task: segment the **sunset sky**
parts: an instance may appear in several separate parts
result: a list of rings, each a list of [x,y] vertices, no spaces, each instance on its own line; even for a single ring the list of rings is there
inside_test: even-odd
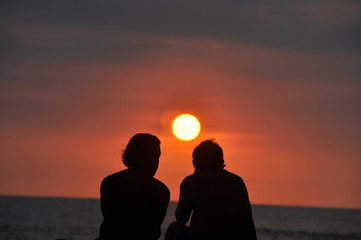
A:
[[[14,1],[0,2],[0,195],[62,196],[99,198],[99,184],[106,175],[123,169],[121,154],[130,138],[138,132],[152,133],[160,138],[162,151],[160,166],[155,177],[165,183],[171,191],[171,200],[177,201],[181,179],[192,173],[191,154],[194,147],[205,139],[214,138],[224,150],[226,169],[239,175],[245,180],[252,204],[267,204],[361,208],[361,16],[361,2],[350,0],[274,1],[150,0]],[[179,113],[190,113],[199,118],[202,128],[200,135],[194,140],[187,142],[176,139],[171,132],[171,122]]]

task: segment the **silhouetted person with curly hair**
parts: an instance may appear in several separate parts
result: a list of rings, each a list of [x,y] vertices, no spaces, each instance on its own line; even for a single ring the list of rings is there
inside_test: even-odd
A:
[[[251,206],[245,184],[242,178],[224,169],[223,149],[213,140],[206,140],[199,144],[193,151],[193,163],[195,170],[194,174],[187,176],[182,182],[180,186],[180,196],[176,212],[176,222],[171,223],[168,227],[165,240],[183,240],[190,239],[194,240],[231,239],[254,240],[257,239],[252,213]],[[185,225],[191,217],[190,226]]]
[[[133,136],[127,145],[122,157],[123,162],[127,169],[121,171],[108,176],[101,182],[101,209],[104,219],[100,228],[100,234],[98,240],[140,239],[156,240],[161,236],[160,226],[164,219],[167,209],[170,197],[170,193],[167,187],[161,182],[153,177],[158,169],[160,154],[161,156],[160,143],[160,139],[150,134],[140,133]]]

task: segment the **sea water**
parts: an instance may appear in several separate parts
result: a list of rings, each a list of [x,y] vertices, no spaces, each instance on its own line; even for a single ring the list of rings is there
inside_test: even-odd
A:
[[[16,197],[0,196],[0,240],[50,240],[60,239],[75,240],[87,240],[94,239],[98,236],[98,232],[102,219],[99,199],[50,198],[38,197]],[[323,208],[297,207],[279,206],[253,205],[253,214],[257,232],[258,239],[263,240],[329,240],[343,239],[354,240],[361,240],[361,209],[345,209]],[[162,235],[159,239],[163,239],[166,227],[172,221],[174,221],[174,213],[177,202],[170,202],[167,214],[162,225]]]

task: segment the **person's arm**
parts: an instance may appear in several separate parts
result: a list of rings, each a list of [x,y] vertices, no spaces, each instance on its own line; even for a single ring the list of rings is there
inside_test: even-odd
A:
[[[170,199],[170,194],[169,190],[165,185],[164,188],[161,199],[160,208],[159,215],[160,225],[163,222],[168,208],[168,206]]]
[[[187,179],[184,179],[180,186],[180,196],[178,204],[176,211],[176,218],[177,222],[181,224],[185,224],[187,223],[189,219],[194,206],[194,198],[195,200],[194,192],[193,188],[189,182],[189,179],[185,178]]]
[[[112,208],[110,199],[110,195],[109,190],[110,186],[108,177],[104,178],[101,184],[100,191],[101,199],[100,197],[101,207],[101,211],[104,218],[109,216],[111,213],[111,208]]]
[[[248,192],[245,184],[242,179],[242,181],[247,203],[246,220],[249,235],[249,239],[253,240],[257,240],[257,238],[254,221],[253,218],[251,203],[250,202]]]

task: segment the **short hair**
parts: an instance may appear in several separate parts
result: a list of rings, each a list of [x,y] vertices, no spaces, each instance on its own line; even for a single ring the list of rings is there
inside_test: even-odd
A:
[[[155,160],[159,161],[160,153],[160,140],[156,136],[146,133],[138,133],[131,138],[124,151],[122,155],[123,163],[126,167],[131,168],[135,167],[138,168],[146,168],[153,164]]]
[[[196,172],[197,171],[210,170],[214,170],[223,169],[225,165],[224,166],[223,152],[222,148],[216,143],[214,139],[210,139],[202,142],[194,149],[192,154],[193,160],[193,164]]]

